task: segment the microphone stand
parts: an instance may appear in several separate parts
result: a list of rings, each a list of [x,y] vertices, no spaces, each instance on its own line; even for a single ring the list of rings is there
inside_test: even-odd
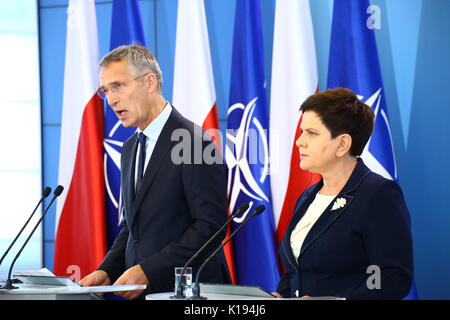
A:
[[[200,274],[202,270],[209,261],[226,245],[243,226],[251,219],[256,215],[260,214],[261,213],[265,210],[265,206],[263,205],[259,205],[254,211],[251,216],[247,217],[233,233],[229,236],[227,240],[212,253],[203,263],[200,267],[197,273],[193,290],[193,296],[189,299],[192,300],[205,300],[208,298],[200,296],[199,277]]]
[[[45,198],[47,198],[51,191],[51,188],[47,186],[44,190],[41,198],[36,206],[28,219],[14,239],[0,260],[0,265],[1,265],[4,259],[9,252],[12,247],[15,243],[28,224],[39,206]]]
[[[28,237],[15,257],[12,263],[11,264],[8,275],[8,278],[5,285],[1,287],[0,288],[9,290],[12,289],[17,289],[18,287],[12,285],[11,275],[13,267],[16,261],[22,252],[35,231],[45,216],[51,206],[55,200],[62,192],[64,188],[60,185],[54,190],[54,195],[50,203],[38,221]]]
[[[174,295],[169,298],[174,299],[186,299],[183,292],[183,288],[185,279],[184,274],[186,269],[199,254],[222,232],[224,228],[228,226],[231,221],[238,215],[244,212],[248,209],[249,205],[248,203],[243,203],[238,209],[235,214],[230,217],[224,225],[203,245],[186,263],[183,268],[181,272],[180,279],[178,283],[177,290]]]

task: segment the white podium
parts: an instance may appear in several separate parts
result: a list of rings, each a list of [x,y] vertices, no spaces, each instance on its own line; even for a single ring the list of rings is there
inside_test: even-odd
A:
[[[234,285],[228,284],[212,284],[200,283],[200,295],[208,300],[272,300],[277,298],[275,297],[265,290],[259,287],[255,286]],[[161,293],[149,294],[146,296],[146,300],[172,300],[171,297],[175,294],[172,292]]]
[[[280,299],[263,289],[257,286],[222,284],[208,284],[200,283],[200,295],[208,300],[275,300],[279,301],[294,300],[304,300],[308,301],[315,300],[345,300],[345,298],[330,296],[326,296],[303,298],[286,298]],[[146,300],[172,300],[173,292],[167,292],[163,293],[158,293],[146,295]],[[188,298],[179,300],[183,301],[188,301]]]

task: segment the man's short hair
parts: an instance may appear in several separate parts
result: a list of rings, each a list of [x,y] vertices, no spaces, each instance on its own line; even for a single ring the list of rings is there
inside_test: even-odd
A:
[[[102,59],[99,64],[102,69],[106,67],[113,62],[124,60],[128,63],[130,73],[136,77],[149,73],[151,73],[155,75],[157,82],[157,89],[160,94],[162,91],[162,73],[158,63],[153,53],[146,48],[138,44],[133,44],[131,45],[126,45],[120,46],[105,55]]]

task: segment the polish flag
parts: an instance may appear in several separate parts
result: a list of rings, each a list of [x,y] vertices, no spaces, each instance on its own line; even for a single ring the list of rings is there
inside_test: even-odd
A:
[[[308,0],[284,0],[276,2],[274,30],[271,93],[270,102],[270,154],[271,164],[270,168],[272,203],[274,217],[277,228],[277,241],[280,242],[292,216],[296,200],[305,189],[319,180],[320,176],[300,169],[300,159],[298,149],[295,144],[300,134],[301,113],[299,109],[303,101],[318,90],[318,78],[315,46],[313,28]]]
[[[76,281],[96,269],[103,259],[106,253],[105,220],[105,188],[103,172],[103,144],[104,112],[103,103],[96,93],[98,89],[98,64],[99,60],[96,15],[94,0],[70,0],[68,8],[66,49],[60,153],[58,182],[67,189],[58,199],[56,217],[56,229],[54,261],[54,274],[62,276],[69,276]]]
[[[217,109],[208,33],[205,12],[204,4],[203,0],[178,0],[178,7],[175,59],[172,102],[174,106],[182,115],[200,126],[207,131],[221,150],[221,139]],[[231,241],[224,248],[225,253],[232,278],[234,280],[233,256],[232,258]]]
[[[217,111],[216,100],[208,34],[204,5],[203,0],[179,0],[178,5],[178,11],[176,37],[176,44],[172,101],[174,106],[182,115],[208,131],[220,148],[219,124]]]

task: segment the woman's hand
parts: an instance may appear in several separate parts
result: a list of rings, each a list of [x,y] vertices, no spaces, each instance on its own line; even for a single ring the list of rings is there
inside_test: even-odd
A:
[[[279,298],[284,298],[277,292],[272,292],[271,294],[276,297]]]

